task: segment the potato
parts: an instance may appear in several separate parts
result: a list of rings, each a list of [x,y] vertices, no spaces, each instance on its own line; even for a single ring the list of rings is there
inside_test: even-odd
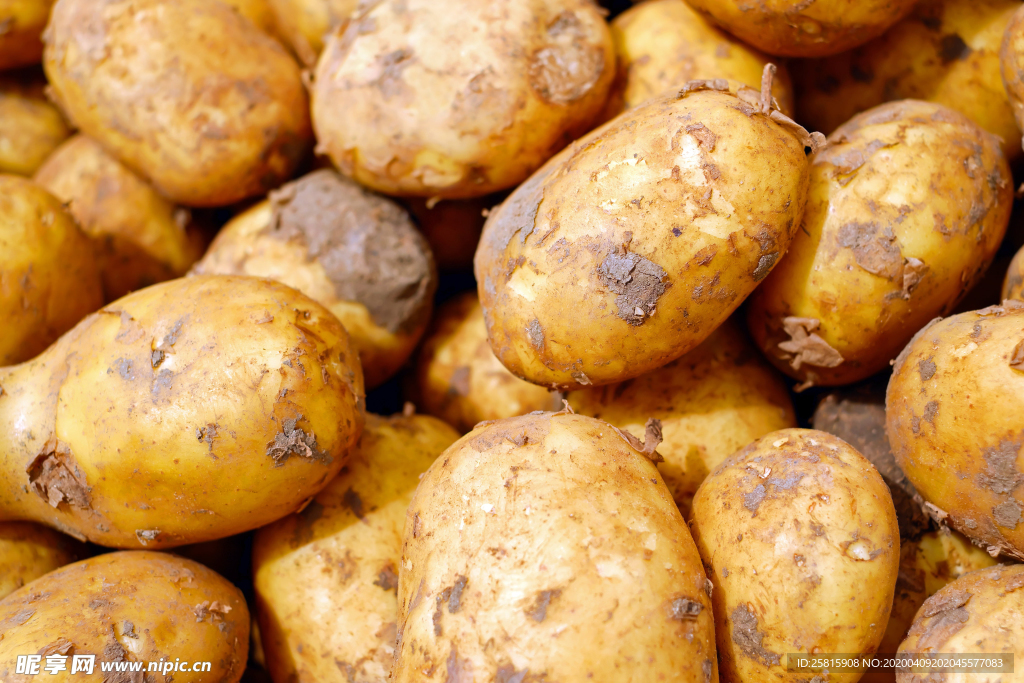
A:
[[[773,0],[751,3],[744,0],[685,0],[696,10],[704,14],[743,41],[769,54],[793,57],[815,57],[838,54],[858,46],[882,34],[911,10],[917,0]]]
[[[413,396],[418,406],[427,413],[438,417],[465,433],[481,422],[523,415],[538,410],[547,410],[562,406],[557,397],[544,388],[520,379],[509,372],[496,358],[488,343],[482,309],[474,293],[466,293],[450,301],[440,308],[431,330],[419,352]]]
[[[103,305],[100,280],[90,242],[56,198],[29,180],[15,176],[0,174],[0,318],[3,322],[3,331],[0,335],[0,366],[26,361],[43,351],[47,346],[86,315]]]
[[[1021,518],[1024,496],[1014,496],[1024,479],[1024,302],[1007,301],[1001,306],[961,314],[929,324],[911,341],[897,359],[887,392],[887,435],[898,463],[925,500],[936,508],[936,514],[995,555],[1001,553],[1024,560],[1024,522]]]
[[[650,417],[661,421],[664,439],[658,449],[665,460],[658,467],[684,517],[688,518],[693,496],[707,474],[728,456],[765,434],[797,425],[787,387],[775,371],[761,359],[741,328],[731,318],[694,350],[666,366],[635,379],[619,384],[573,391],[566,397],[575,412],[597,418],[639,434]]]
[[[58,683],[84,680],[118,682],[170,679],[180,683],[207,681],[235,683],[242,677],[248,648],[249,614],[242,592],[211,570],[195,562],[167,554],[144,551],[129,551],[101,555],[54,571],[0,601],[0,678],[10,683],[30,683],[41,678]],[[15,673],[18,655],[43,654],[37,675]],[[101,673],[101,665],[110,662],[138,662],[143,673]],[[94,656],[94,668],[87,677],[80,671],[73,672],[75,656]],[[48,655],[64,655],[66,668],[55,675],[45,670]],[[205,673],[187,669],[197,662],[210,663]]]
[[[0,173],[31,176],[47,157],[70,133],[58,109],[45,99],[42,92],[44,80],[6,78],[0,77]]]
[[[1004,33],[1000,50],[1000,64],[1003,81],[1014,115],[1018,128],[1024,128],[1024,8],[1017,3],[1017,9],[1012,15]]]
[[[471,270],[473,258],[483,228],[485,215],[493,205],[500,203],[494,196],[480,198],[437,202],[414,197],[404,199],[402,203],[416,219],[419,228],[430,247],[440,271],[460,271]]]
[[[1003,152],[1012,160],[1021,156],[1020,136],[1000,73],[999,51],[1004,32],[1013,13],[1021,4],[1019,0],[930,0],[918,3],[913,13],[882,36],[851,52],[824,59],[792,63],[791,68],[797,91],[797,120],[824,132],[831,132],[856,114],[887,101],[911,98],[932,101],[957,110],[1002,139]]]
[[[664,365],[697,346],[736,309],[786,251],[803,213],[808,179],[805,146],[816,142],[768,103],[770,88],[758,92],[734,82],[692,81],[679,92],[663,95],[628,111],[579,140],[552,159],[489,215],[475,259],[475,272],[492,350],[511,372],[537,384],[562,389],[614,383],[642,375]]]
[[[841,439],[817,430],[789,429],[772,432],[728,458],[706,478],[694,498],[691,525],[696,543],[715,589],[712,595],[722,679],[734,682],[807,681],[810,675],[787,670],[786,653],[873,653],[883,637],[893,600],[900,558],[899,532],[894,507],[886,484],[871,463]],[[829,672],[829,683],[855,682],[862,673]]]
[[[770,58],[720,30],[680,0],[650,0],[626,10],[612,21],[611,28],[618,58],[618,72],[606,108],[606,118],[610,118],[674,87],[678,88],[692,79],[728,78],[752,86],[759,86],[763,69]],[[789,115],[793,110],[793,94],[788,72],[784,66],[780,66],[772,90],[783,112]]]
[[[310,106],[319,147],[343,173],[376,190],[395,195],[452,198],[477,197],[517,185],[563,146],[590,129],[605,103],[615,71],[614,47],[601,11],[589,0],[522,0],[511,3],[482,3],[477,0],[383,0],[364,6],[343,29],[329,38],[317,64]]]
[[[74,561],[84,554],[84,548],[69,537],[39,525],[27,522],[0,522],[0,600],[19,588],[45,574]]]
[[[134,293],[89,316],[34,361],[0,371],[0,521],[22,519],[42,522],[72,535],[107,546],[160,548],[221,538],[267,524],[291,512],[316,493],[341,469],[363,426],[363,378],[343,326],[323,307],[295,290],[270,280],[224,276],[208,276],[170,281]]]
[[[193,272],[199,274],[235,274],[269,277],[296,288],[328,308],[344,324],[361,359],[367,386],[378,386],[398,370],[412,352],[429,322],[437,277],[430,249],[403,209],[392,201],[373,194],[332,171],[320,169],[282,187],[279,191],[226,224]]]
[[[276,16],[269,0],[222,0],[229,5],[235,8],[240,14],[248,19],[262,31],[272,36],[278,35]]]
[[[1003,299],[1011,299],[1024,300],[1024,247],[1013,257],[1007,272],[1003,287],[1002,296]]]
[[[267,0],[273,11],[278,29],[290,45],[295,53],[306,66],[314,66],[323,46],[325,36],[344,26],[359,4],[359,0]]]
[[[437,666],[446,681],[677,681],[691,683],[718,682],[709,586],[689,532],[658,472],[634,436],[630,441],[605,422],[578,415],[543,413],[497,421],[480,427],[458,441],[436,460],[418,486],[407,514],[399,584],[399,631],[393,683],[428,680],[425,671]],[[644,445],[649,452],[656,443],[649,437]]]
[[[43,53],[43,46],[41,35],[47,23],[54,0],[0,0],[0,71],[39,63]]]
[[[268,668],[275,680],[308,683],[387,682],[395,651],[398,578],[406,510],[421,475],[445,449],[458,439],[458,433],[445,423],[431,417],[414,415],[386,418],[367,414],[366,428],[348,466],[303,510],[258,531],[253,546],[254,582]]]
[[[200,0],[57,0],[47,32],[44,66],[56,99],[75,126],[94,139],[127,166],[149,180],[157,191],[172,201],[190,206],[221,206],[268,191],[289,178],[306,153],[311,137],[306,94],[301,82],[299,68],[282,46],[225,3]]]
[[[940,105],[914,100],[886,103],[856,117],[829,136],[830,146],[813,157],[807,211],[787,256],[751,297],[747,319],[754,339],[773,364],[804,383],[833,386],[859,381],[887,367],[916,331],[937,315],[946,315],[981,277],[997,251],[1005,233],[1013,201],[1012,175],[995,138],[960,114]]]

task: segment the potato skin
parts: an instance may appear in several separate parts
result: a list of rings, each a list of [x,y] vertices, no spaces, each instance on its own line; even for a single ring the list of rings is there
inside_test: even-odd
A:
[[[84,555],[84,547],[69,537],[37,524],[26,522],[0,522],[0,600],[21,587],[47,573],[72,562]]]
[[[343,327],[325,308],[295,290],[267,279],[208,275],[162,283],[125,297],[88,317],[33,362],[0,370],[0,519],[30,519],[106,546],[163,548],[221,538],[267,524],[297,509],[339,471],[362,428],[364,411],[362,374]]]
[[[804,209],[808,176],[803,140],[754,106],[759,93],[733,82],[728,92],[708,89],[695,81],[678,94],[666,94],[630,110],[579,140],[548,162],[489,216],[475,259],[475,272],[492,350],[513,374],[541,385],[567,390],[618,382],[650,372],[696,347],[740,305],[788,247]]]
[[[0,174],[0,318],[3,322],[3,332],[0,336],[0,367],[28,360],[38,354],[81,319],[103,305],[100,280],[90,242],[56,198],[31,181],[17,176]]]
[[[280,44],[224,3],[197,0],[57,0],[47,32],[44,66],[58,103],[76,127],[93,138],[126,165],[148,179],[163,196],[187,206],[221,206],[268,191],[289,177],[305,154],[311,138],[306,95],[297,65]]]
[[[334,32],[345,24],[358,7],[360,0],[267,0],[274,14],[278,31],[286,40],[294,52],[307,67],[313,67],[323,47],[325,36]]]
[[[387,682],[393,660],[396,634],[398,579],[406,510],[421,475],[460,434],[442,421],[424,415],[382,417],[369,414],[358,446],[342,472],[300,513],[289,516],[258,531],[254,541],[253,568],[263,646],[273,680],[309,683]]]
[[[937,315],[946,315],[987,270],[1005,234],[1013,201],[1012,176],[996,139],[956,111],[932,103],[907,100],[884,104],[858,116],[829,136],[830,145],[812,159],[809,197],[802,224],[787,255],[751,298],[748,310],[748,325],[758,345],[774,365],[796,379],[829,387],[860,381],[887,367],[916,331]]]
[[[407,514],[399,586],[399,642],[392,682],[522,680],[684,681],[690,683],[718,682],[709,587],[689,532],[653,464],[603,422],[580,415],[541,413],[492,422],[463,437],[436,460],[418,486]]]
[[[1012,260],[1008,269],[1003,287],[1002,296],[1002,300],[1011,299],[1024,300],[1024,247],[1016,253]]]
[[[1024,560],[1024,525],[1021,519],[1022,501],[1013,494],[1024,480],[1024,330],[1024,302],[1007,301],[1001,306],[961,314],[933,323],[921,330],[896,360],[886,397],[887,433],[898,463],[924,499],[948,515],[946,522],[995,554],[1001,553]]]
[[[43,96],[44,79],[31,77],[15,78],[0,77],[0,173],[31,176],[56,147],[71,134],[58,109]]]
[[[43,53],[43,46],[41,35],[46,26],[54,0],[0,0],[0,26],[3,30],[0,34],[0,71],[39,63]]]
[[[180,683],[208,681],[235,683],[242,677],[248,649],[249,613],[242,592],[216,573],[193,561],[163,553],[143,551],[129,551],[100,555],[51,572],[0,601],[0,678],[9,683],[28,683],[40,677],[15,673],[17,655],[29,653],[68,654],[67,670],[44,677],[56,683],[71,681],[123,680],[115,674],[100,672],[100,661],[124,661],[154,662],[163,659],[212,663],[211,671],[204,673],[175,671],[172,678]],[[94,674],[71,673],[71,655],[96,655]],[[151,673],[142,675],[147,679],[157,678]]]
[[[616,69],[611,34],[598,7],[588,0],[523,0],[513,3],[482,3],[477,0],[384,0],[364,6],[343,29],[329,38],[318,62],[312,94],[312,116],[319,147],[343,173],[372,188],[388,194],[455,199],[481,196],[519,184],[554,153],[589,129],[604,105]]]
[[[1003,81],[1014,115],[1018,128],[1024,128],[1024,7],[1019,6],[1012,15],[1004,33],[1000,50],[1000,65]]]
[[[773,368],[763,361],[737,322],[730,318],[694,350],[660,369],[626,382],[571,392],[565,397],[576,412],[598,418],[636,434],[643,433],[647,419],[656,418],[662,422],[663,440],[657,449],[664,459],[658,467],[684,517],[688,517],[693,497],[704,478],[728,456],[765,434],[797,425],[787,387]]]

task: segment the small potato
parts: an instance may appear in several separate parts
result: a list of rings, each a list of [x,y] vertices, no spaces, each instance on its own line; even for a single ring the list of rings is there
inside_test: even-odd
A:
[[[267,0],[274,13],[278,30],[291,46],[294,52],[307,67],[315,66],[317,58],[322,50],[325,36],[343,26],[359,5],[359,0]]]
[[[34,361],[0,371],[0,520],[40,521],[76,537],[112,547],[169,547],[221,538],[262,526],[294,511],[337,474],[361,432],[364,412],[362,375],[344,328],[329,311],[290,287],[265,279],[223,276],[205,276],[170,281],[136,292],[90,315]]]
[[[1003,288],[1002,295],[1002,299],[1011,299],[1024,300],[1024,247],[1014,257],[1007,272]]]
[[[436,460],[417,487],[407,513],[399,585],[399,629],[393,683],[419,683],[426,680],[469,681],[664,681],[703,683],[718,681],[709,586],[689,532],[657,470],[634,437],[629,441],[605,422],[565,413],[542,413],[497,421],[478,428],[458,441]],[[433,680],[424,673],[435,666],[441,675]]]
[[[708,473],[728,456],[765,434],[797,425],[787,387],[773,368],[763,361],[737,323],[730,319],[694,350],[664,367],[635,379],[618,384],[572,392],[565,397],[576,412],[598,418],[635,433],[642,433],[647,419],[654,418],[661,420],[663,439],[657,450],[665,458],[658,467],[684,517],[689,517],[693,496]]]
[[[384,0],[364,5],[342,30],[329,37],[317,65],[312,93],[312,115],[319,147],[343,173],[374,189],[393,195],[451,198],[478,197],[516,185],[569,142],[586,132],[601,113],[615,72],[615,54],[609,30],[599,8],[590,0],[524,0],[496,3],[473,0]]]
[[[100,555],[51,572],[0,601],[0,679],[8,683],[100,681],[115,683],[173,678],[177,683],[237,683],[243,674],[248,651],[249,613],[242,592],[216,573],[195,562],[164,553],[133,551]],[[43,654],[39,675],[16,673],[18,655]],[[116,662],[142,662],[141,674],[101,672],[101,665]],[[92,675],[71,673],[74,655],[94,656]],[[65,669],[56,673],[45,671],[46,655],[65,655]],[[197,662],[209,663],[210,668],[197,672],[189,670]]]
[[[43,44],[41,36],[47,23],[54,0],[0,0],[0,71],[39,63],[43,53]]]
[[[0,76],[0,173],[31,176],[56,147],[69,136],[70,132],[59,110],[43,96],[44,79],[29,77],[19,79]]]
[[[471,271],[474,254],[484,225],[486,212],[499,201],[492,196],[472,199],[442,201],[435,204],[430,200],[413,197],[401,201],[415,218],[422,233],[430,247],[440,271]]]
[[[694,499],[691,529],[714,588],[712,595],[722,679],[735,683],[778,681],[807,682],[811,674],[787,671],[786,653],[873,653],[881,642],[892,605],[900,558],[899,529],[888,487],[871,463],[845,442],[829,434],[815,430],[789,429],[771,433],[728,458],[704,480]],[[829,683],[852,683],[860,679],[861,672],[829,672]]]
[[[933,103],[907,100],[884,104],[856,117],[829,136],[830,146],[813,156],[807,211],[786,257],[752,296],[747,312],[750,330],[758,345],[776,367],[808,385],[843,385],[862,380],[887,367],[917,330],[937,315],[947,315],[970,288],[978,282],[993,259],[1006,232],[1013,201],[1012,176],[996,139],[956,111]]]
[[[541,385],[564,390],[619,382],[653,371],[695,348],[743,302],[789,247],[804,209],[809,172],[805,153],[817,140],[770,105],[770,68],[761,92],[727,80],[689,82],[680,92],[663,95],[627,111],[559,153],[490,214],[475,258],[475,272],[491,345],[498,358],[513,374]]]
[[[410,356],[429,322],[437,277],[431,251],[405,211],[395,203],[370,192],[331,170],[318,170],[290,183],[228,223],[220,232],[202,260],[194,266],[194,274],[238,274],[272,278],[297,289],[324,305],[342,321],[358,351],[367,387],[377,386],[393,375]]]
[[[896,360],[886,396],[887,434],[897,462],[926,501],[953,527],[988,548],[993,556],[1001,553],[1024,560],[1024,493],[1019,486],[1024,482],[1024,302],[1008,301],[1001,305],[932,322],[918,333]]]
[[[488,344],[482,309],[475,294],[467,293],[442,306],[434,320],[432,328],[420,350],[416,367],[415,401],[421,409],[444,420],[465,434],[480,422],[519,416],[538,410],[548,410],[561,407],[560,401],[545,388],[522,380],[510,373],[498,360]]]
[[[458,432],[439,420],[418,415],[384,418],[369,414],[359,444],[345,468],[304,510],[261,529],[255,537],[253,552],[254,579],[263,645],[269,670],[275,680],[297,683],[387,683],[395,653],[398,581],[405,513],[421,475],[445,449],[458,439]]]
[[[84,547],[69,537],[39,525],[28,522],[0,522],[0,600],[17,589],[47,573],[76,560],[84,554]]]
[[[0,174],[0,319],[2,326],[0,337],[0,366],[23,362],[37,355],[85,316],[103,305],[101,285],[90,241],[81,231],[70,214],[64,210],[59,200],[31,181],[17,176]]]
[[[289,178],[307,152],[311,138],[307,101],[298,66],[279,43],[224,3],[199,0],[57,0],[47,32],[44,65],[55,98],[72,123],[133,170],[148,179],[162,196],[188,206],[222,206],[266,192]]]

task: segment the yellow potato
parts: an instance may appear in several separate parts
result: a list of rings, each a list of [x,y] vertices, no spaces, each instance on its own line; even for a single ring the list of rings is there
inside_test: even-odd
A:
[[[17,589],[47,573],[76,560],[84,554],[84,548],[71,538],[42,526],[28,522],[0,522],[0,600]]]
[[[471,270],[474,255],[485,220],[485,214],[493,205],[501,203],[492,196],[472,199],[435,202],[421,198],[409,197],[402,202],[415,218],[422,233],[429,244],[439,269],[443,271],[460,271]]]
[[[43,46],[41,35],[47,23],[54,0],[0,0],[0,71],[39,63],[43,53]]]
[[[650,372],[696,347],[741,304],[787,250],[805,206],[808,176],[805,148],[817,142],[768,103],[771,98],[741,84],[723,81],[692,81],[681,90],[647,101],[585,136],[553,158],[489,215],[475,259],[475,272],[492,350],[515,375],[550,388],[569,389],[618,382]]]
[[[274,14],[278,29],[304,64],[311,67],[315,65],[318,56],[322,50],[325,36],[344,26],[359,5],[359,0],[267,0]]]
[[[474,293],[466,293],[441,307],[433,323],[432,330],[421,347],[416,368],[415,402],[423,411],[442,419],[465,434],[480,422],[523,415],[538,410],[548,410],[561,407],[561,402],[547,389],[520,379],[509,372],[498,360],[489,346],[481,307]]]
[[[774,365],[807,384],[842,385],[861,380],[887,367],[916,331],[937,315],[946,315],[987,270],[1006,232],[1013,201],[1012,176],[996,139],[959,113],[935,103],[908,100],[883,104],[856,117],[829,136],[830,145],[812,159],[809,196],[802,224],[785,258],[751,297],[747,318],[753,338]]]
[[[1019,488],[1024,480],[1024,302],[1010,300],[1001,306],[965,313],[934,322],[920,331],[896,360],[887,393],[887,434],[898,463],[925,500],[952,526],[988,549],[993,556],[1001,553],[1024,560],[1024,496]]]
[[[72,217],[61,205],[60,201],[31,181],[17,176],[0,174],[0,319],[3,327],[0,336],[0,366],[26,361],[35,356],[87,314],[103,305],[100,279],[90,241],[80,230]]]
[[[275,14],[270,0],[222,0],[229,5],[235,8],[240,14],[248,19],[262,31],[272,36],[276,36],[278,32]]]
[[[0,678],[7,683],[30,683],[41,679],[58,683],[77,681],[119,683],[165,680],[187,683],[207,682],[236,683],[241,678],[247,657],[250,617],[242,592],[216,573],[197,563],[168,554],[144,551],[129,551],[101,555],[52,572],[0,601]],[[36,675],[16,673],[18,655],[42,654]],[[93,656],[91,676],[75,669],[75,656],[84,657]],[[53,655],[66,666],[55,674],[44,670]],[[122,662],[123,672],[102,672],[102,666]],[[128,673],[134,664],[140,673]],[[199,662],[201,671],[190,670]]]
[[[477,197],[517,185],[559,149],[588,130],[600,114],[615,73],[615,55],[610,33],[599,8],[590,0],[523,0],[493,4],[470,0],[384,0],[366,5],[327,41],[316,68],[310,104],[319,147],[342,172],[365,185],[388,194],[450,198]]]
[[[618,384],[572,392],[565,397],[576,412],[598,418],[635,433],[641,433],[647,420],[652,417],[661,421],[664,439],[657,450],[665,459],[658,467],[684,517],[688,517],[693,496],[708,473],[728,456],[767,433],[797,425],[787,387],[773,368],[763,361],[736,322],[730,319],[694,350],[664,367],[635,379]]]
[[[393,375],[410,356],[429,322],[437,277],[430,249],[402,207],[361,187],[331,170],[317,170],[285,186],[226,224],[193,272],[197,274],[238,274],[272,278],[296,288],[325,306],[344,324],[361,359],[366,385],[373,388]]]
[[[1014,257],[1009,266],[1004,283],[1002,293],[1002,299],[1013,299],[1024,300],[1024,248],[1022,248]]]
[[[712,594],[722,678],[730,682],[807,681],[814,675],[787,670],[787,653],[873,653],[881,641],[890,614],[899,565],[900,542],[896,516],[887,486],[872,464],[844,441],[817,430],[789,429],[768,434],[726,460],[704,480],[693,501],[692,527],[695,540],[715,588]],[[829,683],[854,683],[861,673],[829,672]]]
[[[136,292],[89,316],[34,361],[0,371],[0,521],[22,519],[42,522],[77,537],[112,547],[167,547],[221,538],[267,524],[297,509],[338,473],[363,426],[363,377],[343,327],[329,311],[297,291],[267,279],[209,276],[170,281]]]
[[[817,130],[831,132],[856,114],[887,101],[905,99],[919,99],[935,102],[959,111],[990,132],[1002,138],[1003,152],[1012,160],[1021,156],[1020,136],[1000,73],[999,49],[1009,20],[1021,3],[1017,0],[930,0],[918,3],[913,13],[880,37],[853,51],[826,59],[792,63],[791,68],[797,91],[797,119]]]
[[[289,178],[307,151],[311,137],[307,101],[298,66],[278,42],[224,3],[200,0],[57,0],[47,32],[44,66],[56,99],[71,122],[134,171],[147,178],[161,195],[187,206],[220,206],[266,192]]]
[[[422,478],[407,512],[399,585],[399,636],[392,682],[450,681],[666,681],[699,683],[718,682],[709,586],[688,529],[651,460],[606,423],[580,415],[544,413],[496,421],[472,431],[445,451]],[[440,674],[432,680],[425,672],[433,668]]]
[[[416,415],[385,418],[369,414],[360,442],[346,468],[303,510],[258,531],[253,548],[254,579],[263,645],[269,670],[275,680],[308,683],[387,682],[394,657],[396,633],[398,579],[402,548],[402,533],[407,508],[420,478],[437,456],[458,439],[458,432],[438,419]]]
[[[43,97],[43,78],[25,77],[20,79],[0,77],[0,173],[31,176],[42,163],[61,142],[69,136],[70,132],[59,110]]]
[[[1018,128],[1024,128],[1024,8],[1017,2],[1017,8],[1006,27],[1000,50],[1001,73]]]

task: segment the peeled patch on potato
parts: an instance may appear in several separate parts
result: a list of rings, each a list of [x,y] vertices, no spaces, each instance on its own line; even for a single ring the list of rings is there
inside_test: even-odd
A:
[[[20,72],[13,77],[0,77],[0,172],[27,176],[31,176],[56,147],[71,134],[67,125],[58,109],[44,97],[43,90],[46,81],[34,73]]]
[[[85,549],[82,545],[69,537],[37,524],[26,522],[0,522],[0,600],[30,582],[83,556]]]

